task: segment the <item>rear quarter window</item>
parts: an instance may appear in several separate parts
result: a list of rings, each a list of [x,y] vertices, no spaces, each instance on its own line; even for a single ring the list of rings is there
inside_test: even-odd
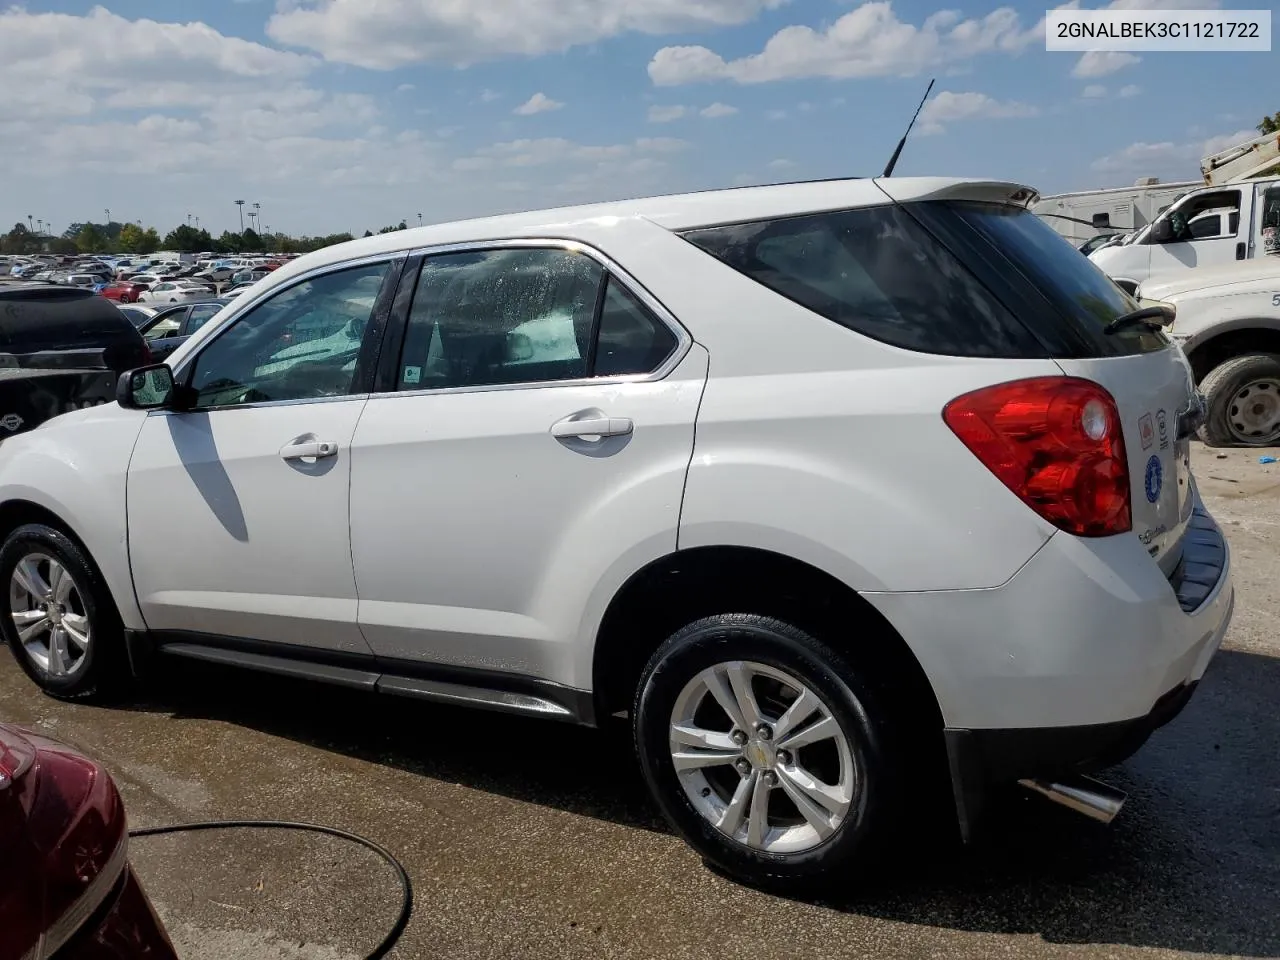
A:
[[[1024,358],[1044,355],[1044,348],[1024,325],[945,247],[902,207],[890,205],[685,231],[684,239],[773,291],[842,326],[885,343],[915,351],[958,356]]]

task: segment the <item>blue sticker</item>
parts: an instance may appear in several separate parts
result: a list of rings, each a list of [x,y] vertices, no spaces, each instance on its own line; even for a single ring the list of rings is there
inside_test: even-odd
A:
[[[1163,475],[1163,468],[1159,456],[1153,455],[1147,463],[1145,474],[1145,491],[1147,500],[1154,504],[1159,498],[1162,487]]]

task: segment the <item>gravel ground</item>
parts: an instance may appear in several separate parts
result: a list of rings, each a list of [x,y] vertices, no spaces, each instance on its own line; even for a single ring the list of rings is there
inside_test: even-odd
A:
[[[119,782],[135,827],[220,817],[309,820],[356,831],[394,850],[414,877],[418,908],[395,957],[487,958],[958,957],[1280,956],[1280,616],[1280,465],[1259,466],[1257,452],[1195,450],[1202,492],[1233,543],[1238,600],[1229,640],[1187,711],[1107,779],[1131,793],[1116,823],[1105,828],[1029,796],[1010,796],[977,845],[963,849],[932,841],[912,845],[887,873],[867,877],[819,902],[783,899],[742,888],[712,873],[662,825],[646,797],[622,730],[595,731],[380,698],[195,665],[173,671],[141,699],[112,709],[58,703],[38,694],[7,656],[0,658],[0,718],[41,728],[102,758]],[[394,917],[397,889],[389,869],[360,849],[322,837],[243,832],[137,839],[133,862],[186,960],[359,959]]]

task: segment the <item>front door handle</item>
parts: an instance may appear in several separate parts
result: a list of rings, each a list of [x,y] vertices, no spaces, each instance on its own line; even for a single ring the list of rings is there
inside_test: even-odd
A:
[[[307,459],[322,459],[336,456],[338,449],[338,443],[332,442],[309,440],[292,442],[282,447],[279,453],[282,459],[287,461]]]
[[[598,437],[602,438],[630,435],[634,430],[633,420],[626,418],[594,417],[583,419],[568,417],[554,424],[551,428],[551,435],[558,439]]]
[[[1238,260],[1245,260],[1247,248],[1245,242],[1237,242],[1235,250],[1235,258]]]

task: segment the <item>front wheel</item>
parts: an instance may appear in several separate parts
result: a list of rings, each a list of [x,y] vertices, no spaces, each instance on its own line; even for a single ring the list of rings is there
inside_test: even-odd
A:
[[[1271,446],[1280,441],[1280,355],[1256,353],[1234,357],[1214,368],[1203,380],[1200,389],[1207,399],[1206,419],[1199,433],[1203,442],[1216,447],[1243,446]]]
[[[887,831],[902,779],[885,761],[886,726],[872,687],[860,678],[841,655],[794,626],[765,617],[733,613],[700,620],[677,632],[653,655],[642,677],[633,714],[636,745],[645,779],[667,820],[706,860],[728,874],[753,885],[790,885],[817,880],[868,854]]]
[[[110,593],[92,561],[77,544],[58,529],[44,524],[27,524],[10,533],[0,550],[0,632],[25,671],[45,692],[60,698],[85,698],[109,690],[124,673],[123,629]]]

